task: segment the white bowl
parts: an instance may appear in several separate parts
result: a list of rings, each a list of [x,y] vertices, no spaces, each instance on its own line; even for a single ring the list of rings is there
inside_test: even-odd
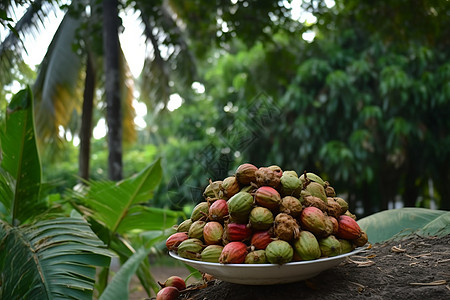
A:
[[[292,262],[281,265],[275,264],[225,264],[197,261],[184,258],[179,256],[173,252],[169,252],[170,256],[181,261],[202,272],[207,273],[223,281],[240,284],[251,285],[265,285],[280,284],[300,281],[314,277],[323,271],[339,265],[346,257],[353,255],[365,249],[364,247],[359,247],[351,252],[336,256],[307,261]]]

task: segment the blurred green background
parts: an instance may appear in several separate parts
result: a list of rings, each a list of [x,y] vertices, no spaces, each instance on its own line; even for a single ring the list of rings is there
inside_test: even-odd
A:
[[[56,182],[56,193],[73,188],[82,179],[110,179],[111,160],[107,157],[115,150],[119,150],[120,177],[130,177],[158,158],[162,157],[163,179],[157,190],[152,204],[158,207],[189,211],[199,201],[209,179],[220,180],[233,173],[239,164],[249,162],[258,166],[279,165],[285,170],[314,172],[330,182],[340,196],[346,199],[359,218],[382,210],[403,207],[420,207],[450,210],[450,31],[450,1],[417,0],[359,1],[258,1],[254,0],[210,1],[162,1],[118,1],[120,46],[119,85],[115,92],[119,101],[122,149],[111,149],[111,122],[106,121],[109,107],[108,90],[107,52],[113,50],[103,45],[102,6],[100,1],[4,1],[0,7],[0,85],[1,119],[13,94],[28,84],[32,87],[35,98],[35,119],[45,181]],[[26,58],[45,49],[37,65],[30,65]],[[52,26],[56,29],[48,47],[43,41]],[[130,19],[137,24],[134,33],[140,40],[129,37]],[[132,60],[141,62],[137,72],[131,65]],[[90,152],[82,152],[80,144],[87,145]]]

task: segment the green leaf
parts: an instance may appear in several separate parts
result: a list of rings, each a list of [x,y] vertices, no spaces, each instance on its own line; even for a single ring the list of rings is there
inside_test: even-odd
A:
[[[0,293],[4,299],[52,299],[61,298],[84,299],[92,299],[96,273],[95,266],[109,266],[112,253],[106,249],[104,245],[91,230],[88,223],[80,218],[58,218],[50,220],[45,220],[27,226],[13,227],[0,220],[0,266],[2,282]]]
[[[449,235],[450,233],[450,212],[446,212],[424,226],[416,232],[417,234],[425,236],[442,236]]]
[[[7,172],[4,169],[0,168],[0,219],[4,220],[11,224],[12,224],[12,217],[10,213],[11,206],[13,202],[14,197],[15,183],[15,179]]]
[[[131,241],[132,245],[130,245],[129,241],[126,241],[122,238],[115,236],[109,248],[114,251],[119,256],[121,264],[123,264],[135,253],[135,249],[145,248],[146,249],[154,249],[154,244],[144,244],[140,241],[136,242],[136,238]],[[149,260],[142,260],[136,272],[136,276],[138,277],[140,281],[142,286],[150,297],[151,293],[152,289],[155,293],[159,290],[159,286],[151,274],[151,269]],[[167,235],[162,235],[165,236],[167,239]],[[163,232],[160,233],[163,234]]]
[[[397,209],[383,211],[358,220],[358,223],[363,230],[367,233],[369,241],[372,243],[381,243],[394,237],[401,237],[415,232],[425,235],[444,235],[449,234],[450,222],[450,217],[449,212],[438,210],[433,210],[422,208],[403,208]]]
[[[135,235],[134,234],[129,236],[131,245],[126,240],[125,242],[122,238],[114,237],[110,247],[114,251],[118,254],[122,263],[126,262],[133,254],[132,249],[137,249],[141,248],[150,249],[154,251],[172,234],[176,231],[172,228],[165,230],[145,231]],[[150,297],[152,291],[156,294],[160,288],[151,273],[151,268],[149,260],[143,260],[136,271],[136,275],[139,279],[142,286]]]
[[[92,209],[91,213],[95,219],[108,228],[111,233],[116,233],[123,234],[133,230],[155,230],[167,228],[175,224],[180,214],[171,210],[152,208],[144,205],[152,198],[153,191],[160,181],[162,174],[160,160],[158,160],[147,167],[135,176],[126,179],[118,183],[106,181],[94,181],[90,182],[90,187],[86,195],[82,195],[80,198],[88,207]]]
[[[4,171],[1,175],[2,195],[8,195],[8,199],[2,197],[1,201],[8,211],[10,215],[11,222],[19,221],[24,222],[38,211],[45,208],[45,203],[40,198],[41,170],[40,161],[36,144],[33,119],[33,102],[32,93],[29,87],[16,93],[9,105],[6,116],[6,124],[0,135],[2,148],[3,158],[1,162],[1,167]]]
[[[151,207],[141,206],[133,206],[128,210],[126,218],[123,219],[118,228],[116,232],[123,233],[128,232],[132,230],[138,229],[143,230],[159,230],[164,228],[168,228],[175,224],[178,220],[182,213],[167,209],[163,209]]]
[[[144,248],[140,248],[129,258],[125,264],[121,266],[120,270],[118,271],[100,297],[99,300],[116,300],[128,299],[129,293],[129,284],[132,277],[143,260],[147,257],[149,250],[145,250]]]

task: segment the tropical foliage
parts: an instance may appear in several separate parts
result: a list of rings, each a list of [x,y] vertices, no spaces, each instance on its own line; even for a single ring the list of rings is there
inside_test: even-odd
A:
[[[317,21],[306,25],[294,34],[284,25],[272,34],[273,44],[262,41],[249,46],[237,39],[230,43],[229,50],[218,57],[213,49],[210,67],[202,69],[206,94],[216,107],[213,114],[208,105],[205,112],[188,113],[198,104],[185,103],[180,114],[190,114],[185,124],[200,124],[198,135],[190,138],[193,126],[179,126],[173,131],[174,141],[184,141],[182,148],[187,148],[186,139],[190,139],[191,145],[190,157],[196,157],[195,163],[188,167],[185,160],[179,161],[167,150],[166,155],[173,166],[172,181],[185,182],[189,186],[199,186],[195,179],[182,175],[185,168],[195,174],[199,169],[210,170],[204,177],[223,178],[223,173],[232,172],[241,161],[249,161],[258,165],[275,164],[301,172],[305,170],[316,172],[332,182],[350,202],[352,208],[360,215],[366,215],[398,205],[432,207],[449,208],[448,163],[449,124],[445,116],[450,110],[448,64],[449,58],[447,29],[445,16],[450,10],[448,2],[419,1],[423,9],[399,9],[408,6],[407,2],[387,1],[379,5],[367,4],[360,1],[338,1],[330,8],[320,1],[305,1],[303,7],[317,17]],[[397,7],[395,22],[374,25],[363,20],[390,20],[391,7]],[[314,32],[315,38],[309,43],[300,39],[300,34]],[[395,30],[400,23],[405,28],[412,25],[414,30]],[[172,194],[175,200],[187,195],[183,189],[183,195]],[[421,20],[417,29],[413,24],[414,20]],[[171,126],[178,124],[171,118]]]
[[[142,74],[138,79],[139,99],[148,109],[145,129],[135,132],[132,82],[126,60],[118,44],[118,72],[104,72],[106,47],[103,38],[106,29],[118,30],[118,26],[102,26],[106,11],[99,1],[70,1],[63,5],[58,1],[4,1],[0,11],[0,25],[11,30],[0,46],[1,119],[0,218],[0,296],[6,298],[18,292],[12,283],[19,282],[26,296],[44,298],[63,293],[78,298],[96,296],[106,299],[127,299],[127,286],[132,275],[136,273],[149,296],[158,288],[153,279],[147,254],[158,249],[178,219],[183,218],[200,199],[209,179],[226,178],[243,161],[258,165],[277,164],[286,169],[315,172],[331,182],[358,216],[371,215],[359,221],[373,242],[412,232],[419,234],[447,234],[450,203],[450,133],[450,64],[449,1],[405,0],[369,2],[357,0],[315,1],[118,1],[106,16],[117,22],[118,12],[138,12],[148,49]],[[50,12],[63,9],[65,15],[36,74],[21,58],[23,33],[32,32]],[[120,87],[112,93],[120,98],[122,136],[119,144],[110,143],[112,138],[91,141],[92,128],[110,107],[106,98],[106,74],[119,73]],[[120,150],[127,137],[138,144],[124,144],[124,180],[107,181],[108,156],[111,150]],[[32,110],[30,89],[21,90],[11,101],[9,92],[16,83],[33,84],[36,107]],[[82,138],[80,147],[54,142],[62,137],[60,131]],[[116,255],[123,265],[110,285],[109,258]],[[20,21],[10,19],[11,6],[31,3]],[[169,110],[168,101],[175,92],[183,98],[180,109]],[[63,152],[37,151],[45,146],[64,145]],[[443,210],[412,208],[387,210],[398,206],[435,207]],[[12,273],[11,263],[25,275],[21,278]],[[45,277],[39,277],[35,261],[43,266]],[[61,287],[63,281],[74,282],[70,287]],[[97,278],[94,266],[102,267]],[[300,11],[303,17],[295,17],[294,11]]]
[[[154,248],[173,232],[172,226],[182,217],[181,213],[149,206],[148,202],[152,197],[152,193],[159,183],[162,170],[158,160],[149,165],[138,174],[118,183],[106,181],[88,181],[78,190],[59,196],[47,194],[49,187],[42,182],[40,160],[34,133],[34,128],[31,90],[28,88],[15,95],[8,107],[4,126],[1,135],[0,216],[0,266],[1,274],[0,295],[6,299],[41,299],[64,298],[89,299],[102,293],[115,293],[107,290],[111,257],[116,256],[122,263],[129,262],[124,270],[118,273],[117,279],[113,279],[114,289],[126,287],[131,275],[137,273],[149,296],[159,288],[150,272],[150,266],[147,257],[148,253],[158,251]],[[69,203],[84,215],[70,210]],[[128,295],[128,288],[124,288],[119,295]],[[108,299],[122,299],[117,293],[116,297],[104,296]],[[103,271],[97,276],[96,267],[101,267]],[[94,294],[94,286],[97,290]]]
[[[6,299],[30,298],[50,299],[56,297],[88,298],[93,295],[96,272],[95,266],[108,267],[111,254],[93,232],[86,221],[79,216],[59,217],[50,213],[47,199],[42,196],[41,171],[39,157],[34,136],[32,96],[29,88],[18,93],[10,103],[1,137],[2,155],[0,180],[1,184],[0,253],[0,266],[1,274],[0,295]],[[50,217],[44,218],[44,213]]]
[[[176,3],[171,1],[150,7],[145,3],[133,2],[123,7],[141,12],[145,30],[155,52],[144,69],[141,78],[141,100],[146,100],[149,111],[147,117],[148,131],[139,132],[139,141],[156,145],[168,170],[158,194],[177,200],[173,207],[179,208],[190,202],[195,202],[200,190],[207,184],[208,177],[219,178],[230,172],[242,161],[251,161],[259,165],[275,163],[301,171],[307,169],[316,172],[333,181],[340,191],[347,193],[352,207],[365,215],[394,206],[397,201],[409,206],[430,206],[434,201],[440,208],[448,208],[449,188],[445,183],[450,175],[446,167],[449,158],[446,114],[448,110],[448,40],[446,15],[449,10],[447,2],[419,1],[421,9],[410,9],[406,1],[387,1],[374,6],[356,0],[348,2],[303,1],[302,10],[316,16],[310,21],[302,23],[292,18],[292,5],[267,2],[260,5],[253,1],[220,3],[220,8],[213,3]],[[67,9],[67,18],[71,17],[80,24],[73,40],[81,42],[75,48],[82,52],[91,49],[96,63],[101,57],[101,45],[81,41],[87,37],[101,37],[99,26],[86,26],[95,16],[95,9],[90,16],[75,5]],[[172,92],[179,92],[184,98],[183,108],[173,113],[161,108]],[[194,93],[188,87],[193,80],[200,80],[207,90],[203,93]],[[50,65],[46,59],[41,68],[48,84],[58,71],[43,72]],[[378,20],[378,16],[395,21],[389,23],[367,22],[363,20]],[[151,82],[158,79],[176,84],[169,87]],[[158,50],[165,48],[174,50],[166,59]],[[305,33],[316,36],[311,43],[300,38]],[[51,53],[50,48],[48,58],[56,59],[51,65],[62,66]],[[57,33],[54,42],[65,35]],[[395,20],[391,17],[393,9],[397,12]],[[158,74],[174,74],[170,78]],[[85,49],[79,45],[92,45]],[[408,27],[412,30],[396,30]],[[74,86],[80,81],[72,80]]]
[[[171,227],[176,224],[182,215],[178,212],[153,207],[148,205],[148,200],[152,198],[152,192],[159,183],[162,171],[159,160],[146,168],[136,175],[117,183],[110,181],[87,182],[88,188],[83,187],[80,192],[74,192],[74,206],[87,217],[88,221],[93,224],[94,230],[107,246],[117,254],[123,263],[135,252],[135,247],[149,247],[148,242],[142,234],[153,232],[153,237],[150,246],[158,242],[162,242],[172,232]],[[150,295],[150,287],[157,291],[157,286],[151,275],[149,263],[147,259],[141,263],[138,274],[139,278]],[[100,291],[106,287],[110,269],[105,269],[101,276]]]

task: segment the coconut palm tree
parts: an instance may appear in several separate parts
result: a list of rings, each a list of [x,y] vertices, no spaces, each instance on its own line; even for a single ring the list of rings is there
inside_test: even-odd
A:
[[[135,114],[132,104],[133,96],[133,79],[119,42],[118,36],[120,20],[118,16],[118,1],[110,0],[100,5],[95,1],[72,1],[54,36],[42,63],[39,67],[38,74],[33,90],[35,98],[36,128],[39,138],[41,148],[61,146],[60,128],[73,133],[79,132],[80,141],[79,172],[80,177],[87,179],[89,172],[90,139],[92,134],[93,112],[96,105],[95,99],[106,102],[106,117],[108,128],[109,160],[109,178],[118,181],[122,176],[122,141],[133,141],[136,136],[133,119]],[[152,101],[167,103],[171,92],[169,68],[167,64],[172,60],[183,60],[187,69],[177,68],[175,72],[188,74],[179,77],[188,78],[184,83],[189,84],[195,73],[193,59],[178,27],[162,1],[150,9],[146,1],[138,1],[131,9],[141,9],[141,20],[144,26],[143,34],[147,34],[153,56],[147,58],[147,64],[153,74],[146,83],[147,88],[153,89],[152,96]],[[12,53],[18,56],[20,40],[16,34],[12,33],[4,41],[0,49],[0,54],[7,62],[12,60],[11,49],[16,49]],[[41,10],[44,1],[39,1],[38,9],[32,4],[16,26],[16,32],[25,31],[36,25],[32,16]],[[169,57],[163,57],[159,46],[163,43],[180,50]],[[104,90],[105,99],[96,99],[95,90]],[[177,34],[176,39],[172,38],[173,32]]]
[[[160,103],[165,104],[174,90],[186,90],[197,77],[195,57],[205,58],[207,53],[218,47],[227,51],[231,50],[232,39],[239,38],[249,45],[261,39],[274,43],[273,35],[280,27],[289,28],[293,35],[297,27],[302,26],[290,17],[290,9],[280,2],[251,0],[245,1],[182,1],[162,0],[148,1],[142,0],[130,1],[106,0],[100,6],[98,1],[88,0],[74,0],[65,6],[66,14],[49,48],[46,56],[39,69],[39,74],[35,85],[38,134],[43,145],[55,144],[60,127],[77,132],[73,126],[79,123],[79,114],[83,110],[81,139],[80,170],[82,177],[86,177],[90,134],[91,129],[89,107],[96,107],[95,102],[88,99],[100,100],[94,97],[96,90],[104,91],[107,111],[108,139],[110,155],[109,164],[110,179],[119,179],[121,175],[121,144],[123,139],[133,137],[133,117],[131,83],[126,62],[121,51],[117,37],[120,25],[117,15],[120,11],[128,9],[138,12],[143,30],[142,34],[146,37],[148,50],[141,76],[141,97],[152,110]],[[41,0],[32,2],[29,9],[31,16],[41,13],[44,4],[53,3]],[[36,24],[30,16],[18,22],[23,26],[15,28],[19,33]],[[12,37],[10,42],[0,47],[0,58],[6,53],[2,49],[13,49],[11,45],[17,45],[18,40]],[[81,94],[84,86],[84,98]]]

